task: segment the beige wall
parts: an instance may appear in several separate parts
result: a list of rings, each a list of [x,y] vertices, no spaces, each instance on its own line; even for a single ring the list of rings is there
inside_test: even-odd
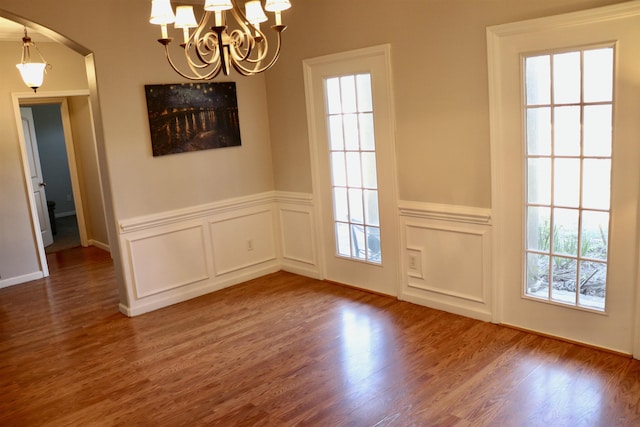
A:
[[[122,219],[209,202],[215,200],[273,190],[273,183],[264,80],[262,76],[251,79],[237,79],[238,101],[240,112],[242,147],[197,152],[152,158],[144,92],[144,85],[187,81],[175,75],[165,61],[162,48],[156,41],[160,34],[159,28],[148,23],[151,2],[122,0],[100,1],[62,1],[32,0],[27,4],[20,0],[1,0],[0,8],[29,19],[47,27],[86,47],[95,54],[96,70],[108,163],[117,218]],[[233,75],[223,80],[237,80]]]
[[[108,245],[109,241],[106,224],[105,211],[98,167],[92,115],[88,97],[69,97],[69,112],[76,158],[78,173],[80,177],[80,190],[82,194],[83,211],[85,216],[85,223],[87,231],[87,238],[92,241]]]
[[[274,189],[264,76],[242,80],[233,75],[221,80],[237,80],[242,146],[152,158],[144,90],[144,84],[185,82],[170,69],[158,44],[159,28],[148,23],[151,2],[123,0],[98,1],[90,0],[64,0],[56,2],[45,0],[0,0],[0,16],[27,19],[65,36],[94,54],[101,120],[115,221],[235,197],[258,193]],[[0,278],[38,271],[36,251],[31,234],[19,160],[18,142],[8,93],[0,104],[0,119],[11,127],[0,142],[2,213],[0,225]],[[16,74],[14,62],[6,60],[0,68],[1,91],[24,90]],[[47,53],[45,58],[55,66],[39,93],[70,88],[55,82],[63,73],[66,60],[58,59]],[[65,81],[82,83],[83,88],[87,87],[86,75],[68,74]],[[11,45],[11,57],[20,57],[20,41]],[[20,269],[15,267],[15,260],[20,260]],[[75,55],[77,60],[84,62],[81,56]]]
[[[143,85],[183,81],[167,66],[158,43],[159,29],[147,23],[151,3],[146,0],[29,0],[0,0],[0,15],[19,15],[68,37],[94,53],[100,110],[115,221],[274,189],[286,191],[311,192],[311,179],[302,71],[302,59],[384,43],[392,44],[397,130],[397,150],[400,199],[490,208],[490,159],[485,30],[487,26],[621,2],[614,0],[407,0],[302,0],[293,2],[293,9],[285,13],[287,28],[281,60],[265,77],[223,79],[237,81],[243,146],[152,158]],[[35,245],[25,243],[31,232],[20,163],[16,129],[8,91],[23,91],[12,61],[3,61],[0,67],[3,96],[0,100],[0,119],[4,128],[0,146],[0,276],[23,274],[36,268]],[[86,87],[85,77],[66,72],[65,64],[79,59],[59,59],[47,52],[47,58],[55,65],[41,91]],[[1,45],[0,54],[18,56],[20,47]]]
[[[397,128],[396,135],[400,199],[405,200],[491,208],[488,84],[485,30],[487,26],[612,4],[621,2],[612,0],[400,0],[391,2],[380,0],[306,0],[295,2],[284,18],[289,25],[285,33],[283,52],[278,64],[267,76],[267,84],[276,188],[280,190],[311,192],[311,183],[302,66],[303,59],[390,42],[392,48],[392,66]]]

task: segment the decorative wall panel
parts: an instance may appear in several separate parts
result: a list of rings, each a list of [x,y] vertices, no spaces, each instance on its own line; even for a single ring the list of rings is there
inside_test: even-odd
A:
[[[401,299],[443,310],[483,320],[491,320],[490,258],[491,254],[490,227],[490,211],[482,209],[440,205],[409,203],[400,204],[403,246],[405,251]]]

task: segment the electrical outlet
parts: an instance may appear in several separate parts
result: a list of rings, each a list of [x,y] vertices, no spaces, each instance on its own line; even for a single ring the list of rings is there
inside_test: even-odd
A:
[[[418,248],[408,248],[406,262],[407,260],[407,273],[409,277],[421,279],[423,278],[423,269],[422,250]]]
[[[417,266],[417,261],[416,254],[410,254],[409,257],[409,268],[412,270],[416,270]]]
[[[250,239],[246,241],[247,250],[249,251],[253,251],[254,247],[253,245],[253,241]]]
[[[68,202],[69,201],[72,201],[72,196],[71,194],[67,194],[66,198]]]

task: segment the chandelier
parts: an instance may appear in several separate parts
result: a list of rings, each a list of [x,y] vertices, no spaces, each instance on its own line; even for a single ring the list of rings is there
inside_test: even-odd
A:
[[[221,71],[228,76],[232,68],[242,75],[249,76],[264,72],[273,66],[279,57],[281,45],[281,33],[287,28],[282,23],[281,12],[291,7],[289,0],[267,0],[263,10],[260,0],[246,1],[244,10],[239,7],[236,0],[205,0],[204,11],[199,22],[195,18],[193,6],[178,6],[174,15],[170,0],[152,0],[150,23],[161,26],[161,38],[157,41],[164,46],[166,58],[173,69],[184,78],[191,80],[209,80],[215,78]],[[180,44],[184,57],[184,71],[178,67],[172,58],[169,47],[173,39],[168,37],[167,24],[174,24],[174,28],[182,30],[183,43]],[[264,11],[274,13],[275,25],[272,25],[272,45],[270,45],[266,33],[261,30],[260,24],[269,21]]]
[[[30,37],[28,36],[26,26],[24,30],[22,57],[21,55],[21,62],[16,66],[20,73],[24,83],[36,92],[37,89],[42,85],[46,69],[51,67],[51,65],[46,63],[39,50]],[[40,57],[41,62],[32,62],[31,57],[31,48],[34,48]]]

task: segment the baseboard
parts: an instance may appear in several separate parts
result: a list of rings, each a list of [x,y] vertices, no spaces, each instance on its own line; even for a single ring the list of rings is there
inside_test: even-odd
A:
[[[319,280],[322,280],[323,278],[316,265],[303,266],[298,264],[294,264],[285,260],[283,260],[282,266],[281,270],[291,273]]]
[[[399,296],[399,299],[405,301],[443,311],[450,313],[483,321],[490,322],[492,318],[491,312],[483,310],[466,307],[442,301],[438,301],[432,298],[427,298],[420,295],[414,295],[410,293],[404,292]]]
[[[88,245],[90,246],[94,246],[105,251],[110,252],[111,252],[110,247],[109,245],[99,241],[91,239],[88,240]]]
[[[65,217],[74,216],[76,215],[76,211],[69,211],[67,212],[60,212],[55,214],[54,216],[56,219]]]
[[[172,305],[186,301],[235,285],[276,272],[280,270],[279,266],[275,265],[253,270],[242,274],[237,274],[227,280],[218,280],[214,281],[210,280],[198,285],[191,285],[182,292],[178,294],[174,293],[166,296],[160,295],[139,300],[134,301],[132,305],[119,304],[119,308],[120,312],[129,317],[133,317]]]
[[[543,337],[565,342],[572,344],[581,346],[600,351],[602,351],[619,356],[631,358],[634,356],[627,352],[622,351],[599,346],[584,342],[569,339],[561,336],[543,333],[538,331],[500,322],[500,326],[523,332],[536,335]]]
[[[43,271],[38,271],[40,272],[36,272],[20,276],[12,277],[4,280],[0,280],[0,289],[16,285],[43,278],[44,276]]]

